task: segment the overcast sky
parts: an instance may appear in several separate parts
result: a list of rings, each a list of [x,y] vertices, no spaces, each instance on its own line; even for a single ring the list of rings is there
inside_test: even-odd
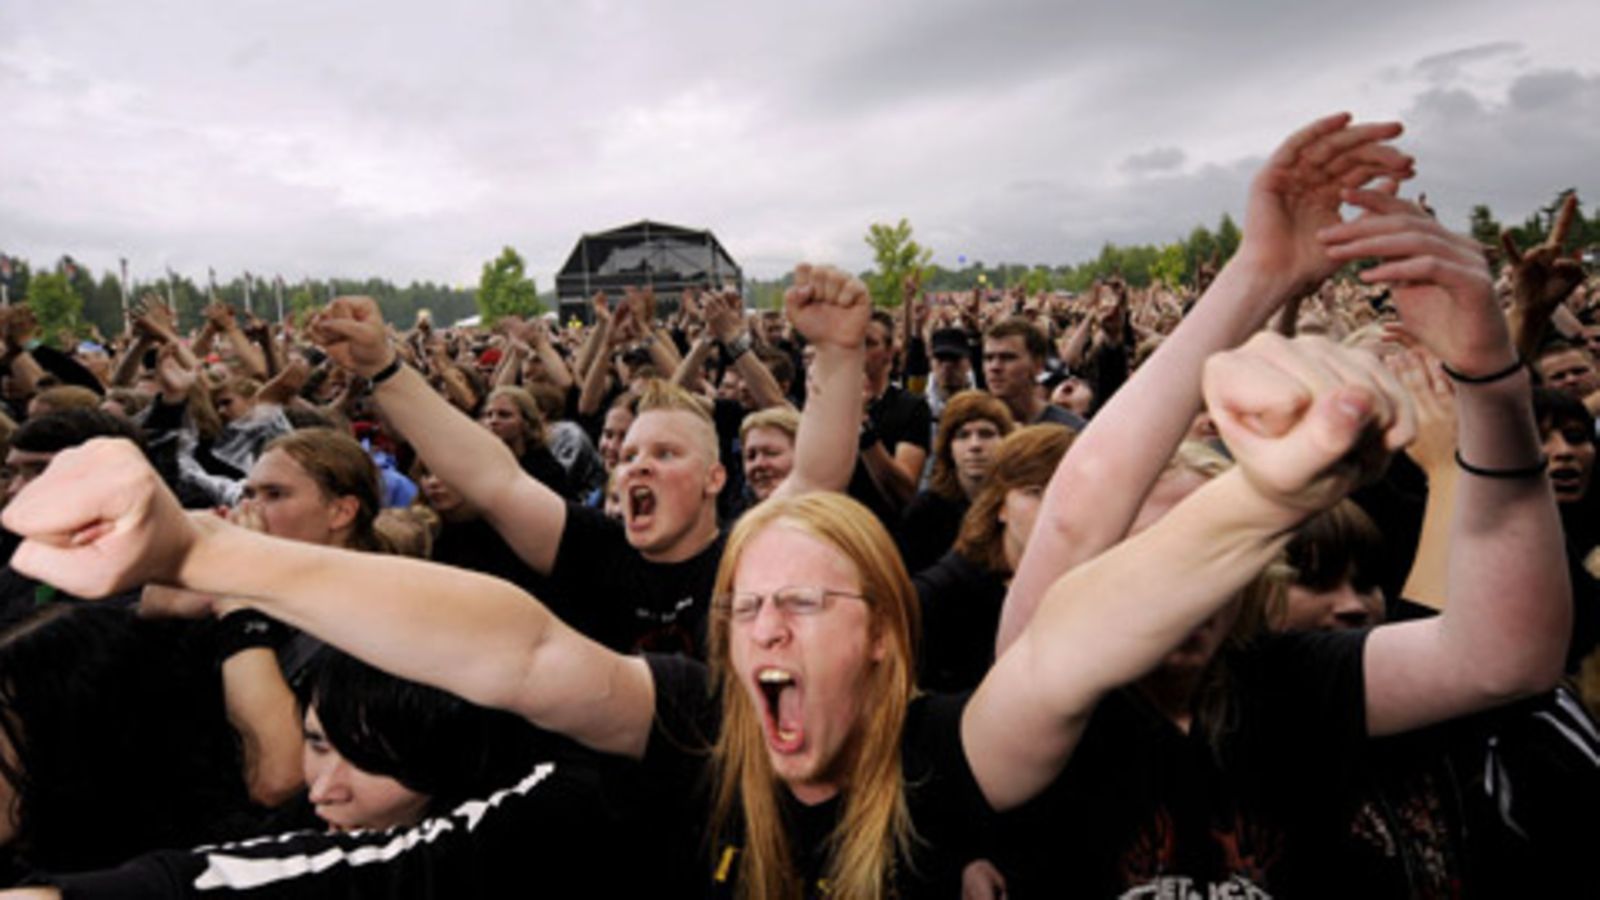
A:
[[[135,277],[154,278],[168,265],[197,276],[217,272],[475,282],[480,264],[508,243],[523,253],[544,290],[579,235],[644,218],[713,229],[750,275],[773,278],[802,258],[867,268],[866,225],[907,216],[938,261],[1079,262],[1105,242],[1169,241],[1228,210],[1239,216],[1246,177],[1282,135],[1317,115],[1346,108],[1363,118],[1403,118],[1429,200],[1455,225],[1480,201],[1515,222],[1570,185],[1590,204],[1600,199],[1600,3],[1593,1],[1421,0],[1417,2],[947,2],[472,2],[166,2],[3,0],[0,12],[0,251],[47,264],[66,251],[101,270],[128,256]]]

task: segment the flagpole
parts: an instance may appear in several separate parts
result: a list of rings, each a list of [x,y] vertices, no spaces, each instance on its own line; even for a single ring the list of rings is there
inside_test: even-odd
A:
[[[120,280],[120,289],[123,319],[125,323],[129,321],[130,296],[128,282],[128,262],[126,257],[119,258],[121,279]]]

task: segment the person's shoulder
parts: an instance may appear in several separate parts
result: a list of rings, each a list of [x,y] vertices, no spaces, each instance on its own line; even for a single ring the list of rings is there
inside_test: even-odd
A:
[[[1036,422],[1042,424],[1054,424],[1063,425],[1079,433],[1087,427],[1087,420],[1076,413],[1055,404],[1046,404],[1043,411]]]

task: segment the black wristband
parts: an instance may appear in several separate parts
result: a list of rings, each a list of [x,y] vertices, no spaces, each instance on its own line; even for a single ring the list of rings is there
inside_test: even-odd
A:
[[[860,431],[858,445],[860,450],[864,451],[876,444],[880,443],[880,437],[872,423],[868,421],[863,426]]]
[[[1454,381],[1466,384],[1484,384],[1496,382],[1512,376],[1521,370],[1526,364],[1519,354],[1515,362],[1506,368],[1484,375],[1468,375],[1460,372],[1441,362],[1441,367],[1445,374]]]
[[[1542,476],[1548,468],[1549,461],[1548,456],[1542,453],[1536,463],[1525,467],[1498,469],[1485,468],[1471,464],[1464,460],[1458,448],[1455,453],[1455,460],[1458,466],[1467,473],[1486,478],[1511,480]]]
[[[399,373],[403,366],[400,356],[396,354],[389,364],[371,376],[368,380],[371,386],[375,387],[392,378]]]
[[[254,648],[267,648],[276,649],[288,635],[288,628],[262,613],[246,608],[229,613],[219,620],[216,632],[216,661],[220,664],[240,652]]]

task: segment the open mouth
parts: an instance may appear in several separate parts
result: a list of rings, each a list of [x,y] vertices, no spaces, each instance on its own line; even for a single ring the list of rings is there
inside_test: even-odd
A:
[[[799,751],[804,744],[804,730],[801,713],[802,708],[800,687],[793,673],[773,667],[766,667],[756,671],[756,685],[765,702],[763,712],[769,746],[778,753],[789,754]]]
[[[1574,467],[1559,467],[1550,469],[1549,476],[1553,490],[1559,497],[1576,497],[1581,493],[1583,476],[1581,470]]]
[[[656,504],[656,499],[653,492],[647,487],[640,485],[630,489],[627,495],[627,516],[630,524],[637,523],[649,518],[653,514]]]

